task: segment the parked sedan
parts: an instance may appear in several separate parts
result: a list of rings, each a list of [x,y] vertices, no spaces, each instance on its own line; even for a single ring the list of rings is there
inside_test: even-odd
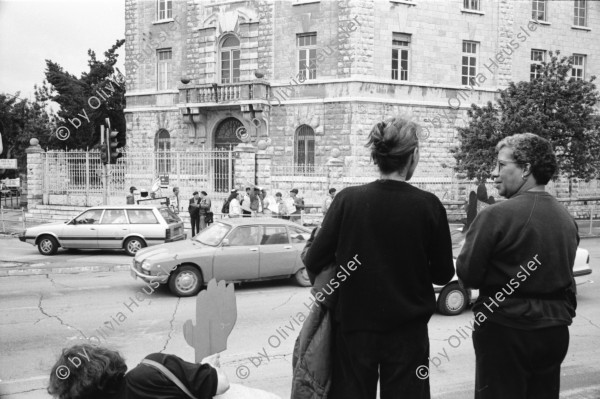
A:
[[[184,227],[181,219],[168,208],[150,205],[146,206],[136,205],[125,205],[123,206],[103,206],[93,207],[83,212],[71,220],[63,223],[50,223],[28,228],[19,236],[20,240],[37,246],[40,253],[44,255],[54,255],[59,247],[67,249],[75,248],[80,249],[124,249],[127,254],[133,256],[139,250],[144,247],[157,244],[185,239]]]
[[[438,310],[441,314],[448,315],[457,315],[461,313],[478,298],[478,290],[465,290],[459,285],[457,276],[455,272],[453,280],[444,286],[434,286],[435,291],[438,296],[437,303]],[[578,248],[576,254],[573,271],[573,274],[577,285],[581,285],[590,281],[587,276],[592,273],[589,263],[590,259],[589,253],[586,249]]]
[[[139,278],[148,283],[168,284],[171,291],[178,296],[195,296],[205,284],[213,278],[234,282],[285,278],[294,277],[297,283],[303,286],[310,286],[310,281],[299,255],[312,231],[290,221],[272,218],[232,218],[217,221],[192,239],[143,249],[136,254],[131,267],[132,278]]]

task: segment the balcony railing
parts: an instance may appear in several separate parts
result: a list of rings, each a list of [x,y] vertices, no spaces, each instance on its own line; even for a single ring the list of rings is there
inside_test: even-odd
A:
[[[260,100],[267,100],[270,96],[270,85],[265,82],[249,82],[245,83],[223,84],[220,85],[214,84],[203,84],[179,89],[180,97],[180,103],[195,104],[209,103],[214,104],[220,103],[227,104],[236,103],[241,101]]]

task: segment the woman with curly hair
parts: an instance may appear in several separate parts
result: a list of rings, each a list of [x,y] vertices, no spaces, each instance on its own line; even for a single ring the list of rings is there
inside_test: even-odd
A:
[[[181,381],[189,392],[199,399],[207,399],[227,391],[229,387],[229,382],[226,376],[219,368],[218,356],[207,359],[213,364],[196,364],[187,362],[174,355],[155,353],[148,355],[143,362],[128,372],[125,362],[119,353],[105,348],[88,344],[81,344],[64,349],[59,359],[52,368],[48,391],[54,397],[60,399],[134,399],[151,398],[155,399],[190,398],[186,393],[154,366],[144,363],[146,359],[160,364]]]
[[[496,144],[497,160],[492,176],[499,194],[508,199],[482,210],[474,220],[467,233],[465,244],[457,261],[457,274],[466,287],[479,289],[480,295],[473,307],[475,318],[473,341],[476,356],[475,399],[531,399],[535,398],[559,399],[560,368],[568,350],[569,338],[568,326],[575,315],[574,281],[572,271],[579,241],[578,226],[567,210],[551,195],[545,191],[545,186],[555,174],[557,167],[556,158],[551,145],[547,140],[530,132],[507,137]]]
[[[317,274],[330,264],[338,265],[335,280],[330,283],[338,291],[339,297],[332,315],[334,319],[334,338],[333,369],[330,399],[375,399],[379,379],[381,399],[409,398],[414,399],[430,398],[429,380],[417,371],[429,364],[428,322],[437,307],[433,284],[444,285],[454,276],[451,239],[445,208],[435,195],[408,184],[419,162],[419,135],[421,128],[413,122],[400,118],[392,118],[373,126],[368,143],[374,163],[378,166],[381,178],[366,185],[346,188],[336,195],[323,221],[321,229],[308,250],[304,261],[308,271]]]

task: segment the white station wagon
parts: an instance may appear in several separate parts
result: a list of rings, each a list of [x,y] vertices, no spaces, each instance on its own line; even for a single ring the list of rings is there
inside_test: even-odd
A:
[[[151,205],[125,205],[121,206],[100,206],[90,208],[69,221],[62,223],[50,223],[28,228],[19,236],[20,240],[38,247],[39,252],[44,255],[54,255],[60,247],[67,249],[124,249],[128,255],[133,256],[143,247],[185,239],[184,226],[182,220],[168,208]]]

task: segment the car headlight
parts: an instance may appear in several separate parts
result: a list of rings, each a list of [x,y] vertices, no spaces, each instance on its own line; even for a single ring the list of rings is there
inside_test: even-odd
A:
[[[141,265],[141,267],[143,270],[150,271],[152,265],[151,264],[148,260],[144,260]]]

